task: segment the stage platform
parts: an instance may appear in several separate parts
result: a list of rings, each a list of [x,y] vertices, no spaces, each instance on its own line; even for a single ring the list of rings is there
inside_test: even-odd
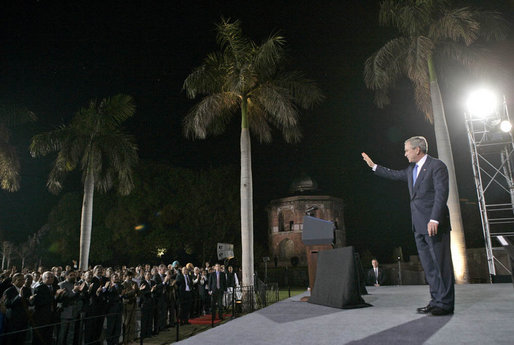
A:
[[[340,309],[300,302],[300,298],[307,293],[282,301],[248,315],[230,321],[180,342],[176,344],[220,345],[243,344],[267,345],[274,344],[287,345],[350,344],[354,345],[369,344],[410,344],[450,344],[454,345],[465,344],[490,345],[497,344],[514,345],[514,288],[511,284],[478,284],[456,285],[456,303],[454,315],[436,317],[417,314],[416,308],[426,305],[428,298],[428,285],[402,286],[367,287],[369,294],[362,297],[373,307],[358,309]]]

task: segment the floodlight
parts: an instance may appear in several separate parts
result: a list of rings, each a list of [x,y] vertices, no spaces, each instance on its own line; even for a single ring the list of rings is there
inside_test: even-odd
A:
[[[475,117],[485,118],[495,113],[497,106],[497,98],[495,94],[491,91],[486,89],[480,89],[471,93],[468,98],[466,103],[469,114]]]
[[[501,122],[500,127],[501,130],[506,133],[510,132],[512,128],[512,125],[509,121],[505,120]]]

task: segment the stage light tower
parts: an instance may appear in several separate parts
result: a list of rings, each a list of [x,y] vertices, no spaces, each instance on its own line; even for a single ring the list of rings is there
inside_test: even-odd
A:
[[[514,210],[514,180],[513,176],[514,142],[507,104],[504,96],[502,105],[499,104],[498,99],[492,91],[483,88],[471,93],[467,99],[465,115],[474,176],[482,225],[489,271],[492,282],[496,273],[495,263],[502,265],[495,256],[491,238],[497,238],[501,236],[514,236],[514,232],[511,225],[514,224],[514,218],[512,214]],[[510,196],[510,202],[505,202],[509,197],[505,197],[505,191]]]

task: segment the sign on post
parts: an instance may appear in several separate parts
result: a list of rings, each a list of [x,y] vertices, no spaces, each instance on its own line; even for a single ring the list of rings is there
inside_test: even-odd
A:
[[[233,249],[234,245],[233,244],[223,243],[218,243],[217,246],[217,250],[218,260],[229,259],[234,257],[234,253]]]

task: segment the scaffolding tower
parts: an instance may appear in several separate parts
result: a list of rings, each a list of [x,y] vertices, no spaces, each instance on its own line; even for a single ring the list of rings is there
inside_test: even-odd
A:
[[[514,181],[513,177],[514,157],[514,141],[511,130],[505,132],[499,127],[503,121],[510,121],[506,100],[504,96],[502,107],[493,114],[484,118],[479,118],[467,113],[465,115],[474,176],[481,219],[489,272],[491,278],[497,272],[496,268],[501,266],[510,273],[510,269],[500,262],[495,255],[495,251],[504,250],[501,246],[496,247],[492,244],[497,244],[496,240],[502,240],[502,237],[514,237]]]

